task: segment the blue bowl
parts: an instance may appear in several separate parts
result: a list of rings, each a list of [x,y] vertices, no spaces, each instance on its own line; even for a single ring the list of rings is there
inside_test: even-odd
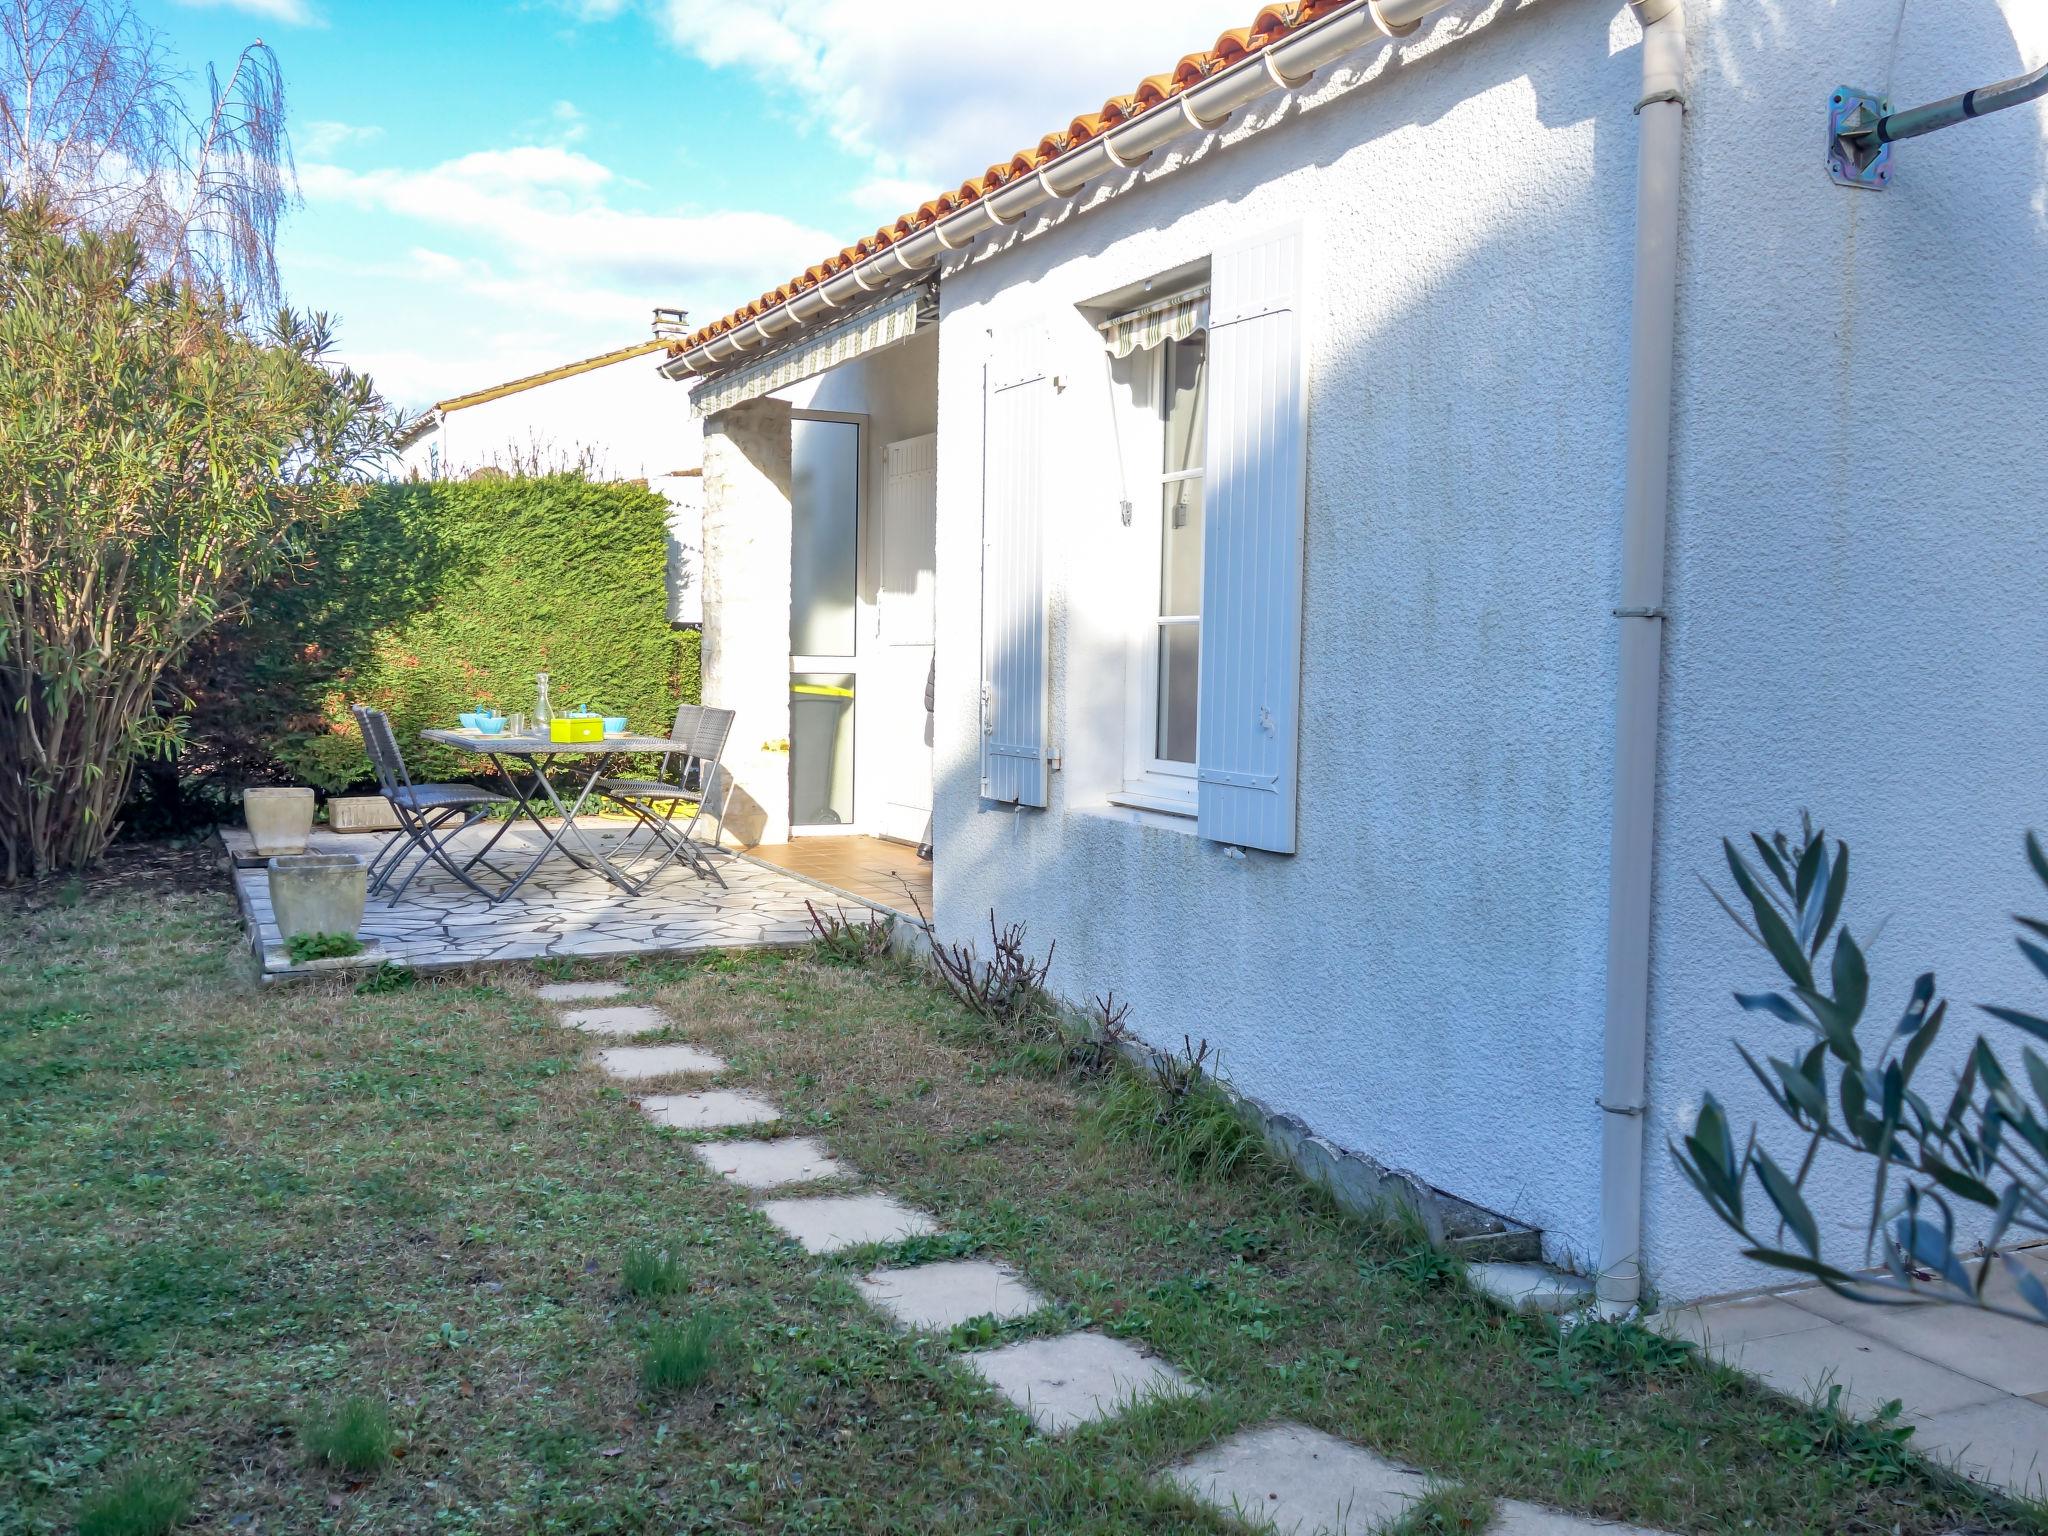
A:
[[[627,717],[607,716],[601,718],[605,735],[621,735],[625,733],[628,725]]]
[[[503,733],[507,723],[504,717],[500,716],[479,717],[476,728],[484,734],[495,735]]]
[[[478,729],[481,716],[475,712],[464,712],[459,715],[459,722],[464,729],[474,730]]]

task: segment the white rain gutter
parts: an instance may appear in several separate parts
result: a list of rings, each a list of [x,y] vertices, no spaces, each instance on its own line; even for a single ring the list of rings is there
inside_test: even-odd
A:
[[[722,369],[843,306],[859,302],[993,230],[1012,225],[1036,205],[1073,196],[1095,177],[1139,164],[1160,147],[1188,132],[1218,130],[1234,111],[1274,89],[1296,90],[1306,85],[1317,70],[1372,39],[1411,35],[1425,17],[1451,0],[1361,0],[1220,71],[1182,93],[1039,167],[1036,173],[1013,182],[884,249],[768,311],[666,361],[660,371],[670,378]]]
[[[1627,0],[1644,30],[1639,134],[1636,244],[1632,308],[1620,600],[1614,612],[1620,624],[1616,711],[1602,1107],[1601,1232],[1597,1295],[1603,1310],[1614,1315],[1632,1310],[1640,1299],[1649,954],[1672,401],[1680,183],[1687,51],[1682,0]]]

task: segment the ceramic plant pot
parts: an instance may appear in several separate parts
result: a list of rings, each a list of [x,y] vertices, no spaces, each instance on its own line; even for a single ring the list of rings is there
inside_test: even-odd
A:
[[[306,848],[315,812],[316,796],[311,788],[289,787],[285,788],[251,788],[244,791],[243,799],[245,822],[253,838],[256,853],[265,856],[302,853]]]
[[[281,937],[286,941],[298,934],[357,934],[365,911],[367,865],[351,854],[298,854],[274,857],[268,862],[271,905]]]

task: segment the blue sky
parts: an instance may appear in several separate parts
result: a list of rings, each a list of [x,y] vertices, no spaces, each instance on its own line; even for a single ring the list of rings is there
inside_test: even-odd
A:
[[[703,321],[755,295],[924,198],[1251,18],[1256,0],[1058,0],[907,4],[867,0],[142,0],[139,9],[194,75],[260,36],[275,49],[285,75],[304,204],[287,221],[279,253],[290,301],[338,316],[344,353],[408,408],[647,338],[652,305],[679,304]]]

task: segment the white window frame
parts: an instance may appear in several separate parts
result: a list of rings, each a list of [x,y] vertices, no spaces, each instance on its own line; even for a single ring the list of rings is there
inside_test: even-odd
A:
[[[1116,390],[1116,407],[1124,416],[1126,492],[1132,504],[1132,533],[1127,588],[1133,596],[1126,624],[1126,721],[1121,793],[1110,796],[1114,803],[1186,817],[1197,815],[1197,765],[1157,757],[1160,633],[1167,624],[1199,622],[1201,616],[1161,616],[1165,493],[1167,485],[1205,478],[1206,469],[1166,472],[1166,374],[1172,343],[1165,343],[1125,358],[1125,373]]]

